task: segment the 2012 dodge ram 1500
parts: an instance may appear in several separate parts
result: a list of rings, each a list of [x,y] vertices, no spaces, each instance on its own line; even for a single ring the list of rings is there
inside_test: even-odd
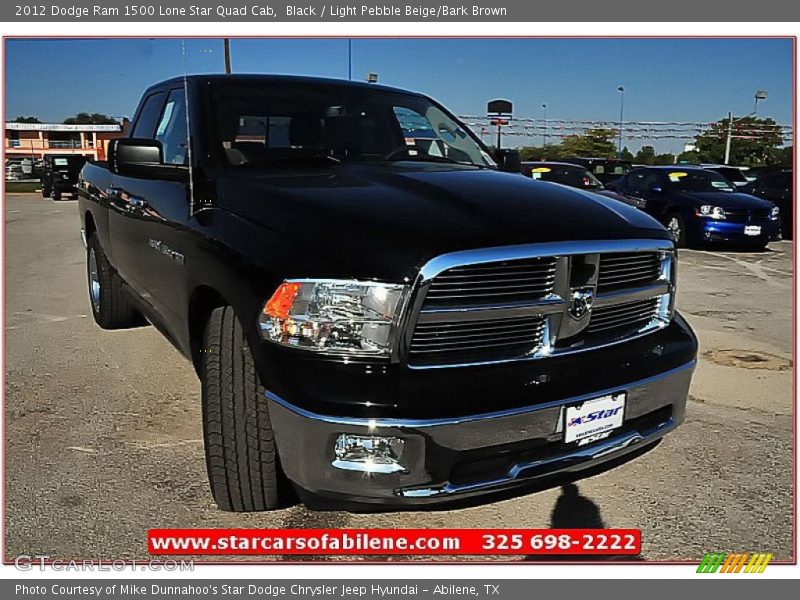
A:
[[[697,350],[696,337],[675,309],[676,255],[668,231],[647,215],[612,199],[522,177],[511,153],[493,155],[470,130],[438,103],[422,95],[375,85],[309,78],[234,75],[185,77],[160,83],[147,90],[135,114],[130,136],[111,142],[107,163],[88,163],[82,171],[79,206],[87,252],[89,295],[95,321],[107,330],[151,322],[193,363],[202,384],[202,409],[207,466],[214,500],[224,510],[262,510],[277,507],[288,482],[316,502],[419,506],[521,486],[563,473],[576,472],[647,448],[682,421]]]

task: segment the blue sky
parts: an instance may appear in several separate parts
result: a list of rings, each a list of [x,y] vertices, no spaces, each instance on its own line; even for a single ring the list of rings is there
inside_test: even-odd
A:
[[[484,114],[487,99],[505,97],[515,101],[515,117],[542,117],[541,103],[548,103],[548,119],[618,120],[619,110],[618,85],[625,86],[625,120],[682,121],[714,121],[731,111],[742,115],[752,110],[755,89],[766,89],[770,97],[759,105],[759,115],[772,117],[782,124],[792,123],[792,44],[790,39],[689,39],[685,40],[537,39],[353,39],[353,79],[363,79],[368,72],[378,72],[381,83],[421,91],[438,99],[457,114]],[[44,121],[59,121],[82,110],[130,117],[143,89],[155,82],[184,72],[180,39],[8,40],[6,44],[6,118],[34,114]],[[232,39],[233,72],[302,74],[346,78],[348,73],[347,39]],[[224,69],[222,39],[186,40],[186,65],[189,73],[218,72]],[[683,142],[668,139],[655,144],[660,151],[680,150]],[[638,148],[642,142],[632,141],[628,147]]]

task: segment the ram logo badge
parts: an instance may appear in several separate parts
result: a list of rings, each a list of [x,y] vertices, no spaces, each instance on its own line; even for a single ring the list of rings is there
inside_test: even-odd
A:
[[[594,289],[590,287],[586,287],[572,290],[569,308],[569,313],[574,319],[579,320],[581,319],[590,312],[594,301],[595,295]]]

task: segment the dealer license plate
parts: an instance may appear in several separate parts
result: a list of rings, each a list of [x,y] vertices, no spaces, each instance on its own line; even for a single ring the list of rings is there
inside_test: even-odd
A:
[[[564,431],[566,443],[586,441],[600,439],[609,435],[611,431],[622,426],[624,419],[624,413],[626,393],[618,393],[586,401],[581,404],[567,407],[566,410]]]
[[[744,234],[750,236],[756,236],[761,235],[761,230],[762,230],[761,226],[749,225],[744,227]]]

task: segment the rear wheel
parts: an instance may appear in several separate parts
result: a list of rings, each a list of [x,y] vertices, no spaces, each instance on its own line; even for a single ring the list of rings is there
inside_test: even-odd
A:
[[[200,376],[202,391],[203,428],[208,476],[213,497],[220,509],[237,512],[270,510],[278,507],[283,486],[277,456],[276,448],[265,396],[242,328],[231,307],[219,307],[213,311],[205,328],[201,353]]]
[[[51,190],[49,186],[48,186],[43,183],[42,186],[42,197],[45,198],[49,198],[51,194]]]
[[[142,320],[138,312],[135,308],[132,299],[123,287],[122,280],[109,263],[103,251],[96,234],[92,234],[87,243],[87,277],[90,303],[94,319],[99,326],[105,329],[116,329],[132,327],[140,324]]]
[[[683,217],[678,213],[672,213],[668,216],[666,226],[673,240],[678,247],[685,247],[687,244],[685,224]]]

